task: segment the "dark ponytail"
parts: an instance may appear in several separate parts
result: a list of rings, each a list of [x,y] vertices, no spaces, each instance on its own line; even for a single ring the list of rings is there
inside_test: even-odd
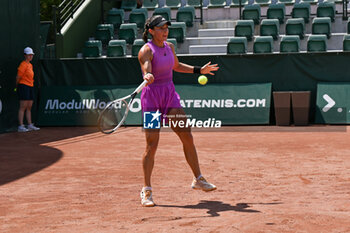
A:
[[[153,19],[154,16],[153,16],[149,18],[148,18],[145,23],[144,30],[142,37],[143,40],[146,44],[148,41],[148,31],[150,23]]]
[[[148,29],[145,28],[145,29],[142,36],[143,41],[146,43],[148,42]]]

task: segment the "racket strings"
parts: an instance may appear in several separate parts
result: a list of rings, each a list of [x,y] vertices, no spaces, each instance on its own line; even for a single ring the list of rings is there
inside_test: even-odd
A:
[[[146,86],[147,82],[148,81],[144,80],[141,85],[138,86],[133,93],[121,99],[115,101],[109,104],[100,114],[98,120],[98,126],[101,132],[108,134],[112,133],[118,129],[122,124],[124,124],[126,118],[129,110],[129,106],[131,106],[134,99],[137,94]],[[127,103],[126,99],[130,99],[129,104]]]
[[[120,100],[112,103],[106,108],[104,110],[101,114],[99,120],[99,126],[101,131],[105,133],[112,133],[115,129],[121,125],[124,117],[127,112],[128,107],[128,103],[124,100]]]

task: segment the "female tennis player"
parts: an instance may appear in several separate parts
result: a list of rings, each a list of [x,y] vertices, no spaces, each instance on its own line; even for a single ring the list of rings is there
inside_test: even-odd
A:
[[[180,98],[175,90],[173,82],[173,70],[177,72],[188,73],[208,74],[213,75],[212,71],[216,71],[220,68],[215,64],[208,63],[202,67],[192,66],[179,62],[174,49],[174,44],[166,42],[168,35],[168,27],[171,23],[158,14],[150,18],[146,21],[143,39],[146,43],[140,50],[138,57],[143,74],[143,79],[148,81],[148,85],[142,90],[141,99],[142,111],[156,111],[158,110],[170,120],[174,122],[186,120],[185,113],[180,104]],[[146,149],[143,155],[144,187],[141,192],[141,204],[146,207],[154,206],[152,195],[151,180],[151,176],[154,164],[154,159],[159,140],[159,129],[145,129],[146,143]],[[183,148],[186,159],[195,177],[192,183],[192,188],[207,191],[215,190],[216,186],[206,181],[201,174],[196,149],[193,140],[190,128],[186,128],[172,127],[173,131],[178,135],[183,145]],[[152,36],[152,40],[148,42],[146,37],[149,32]]]

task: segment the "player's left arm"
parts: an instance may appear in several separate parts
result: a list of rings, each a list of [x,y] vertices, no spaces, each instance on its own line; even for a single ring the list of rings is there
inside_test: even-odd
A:
[[[168,44],[171,48],[173,52],[174,58],[175,63],[174,64],[173,70],[177,72],[186,73],[194,73],[194,66],[189,65],[184,63],[179,62],[179,61],[176,55],[174,46],[172,43],[168,42],[167,42]],[[209,62],[200,68],[200,74],[207,74],[214,75],[213,71],[217,71],[219,68],[217,64],[211,64],[211,62]]]

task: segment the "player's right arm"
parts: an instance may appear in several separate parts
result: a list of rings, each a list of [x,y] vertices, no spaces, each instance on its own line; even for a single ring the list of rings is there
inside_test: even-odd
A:
[[[18,75],[16,75],[16,87],[19,83],[19,80],[22,78]]]
[[[148,81],[148,85],[149,84],[153,83],[154,79],[154,77],[152,73],[152,67],[151,63],[153,56],[152,52],[148,45],[146,43],[140,50],[138,55],[138,59],[142,70],[143,75],[143,79]]]

